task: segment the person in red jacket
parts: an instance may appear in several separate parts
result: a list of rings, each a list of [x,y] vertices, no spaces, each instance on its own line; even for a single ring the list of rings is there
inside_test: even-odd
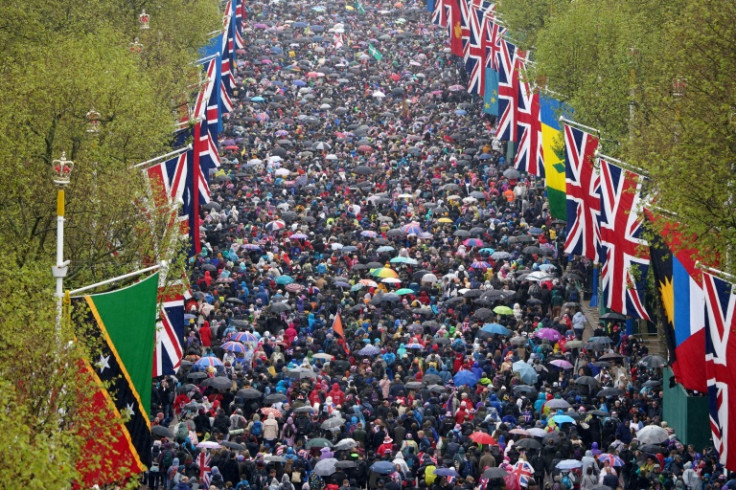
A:
[[[383,458],[387,452],[393,452],[393,439],[387,435],[384,439],[382,444],[377,448],[376,452],[379,456]]]
[[[206,347],[211,347],[212,343],[212,332],[208,321],[204,321],[202,325],[199,330],[199,334],[201,343],[203,347],[208,348]]]
[[[344,401],[345,396],[338,383],[334,383],[331,390],[326,395],[332,397],[332,400],[335,406],[339,405],[342,406]]]

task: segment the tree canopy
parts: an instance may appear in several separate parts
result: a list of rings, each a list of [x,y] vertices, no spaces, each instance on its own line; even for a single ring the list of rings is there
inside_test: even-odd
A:
[[[71,344],[74,332],[67,329],[56,335],[51,267],[55,257],[56,190],[51,176],[52,162],[64,152],[75,164],[66,193],[65,258],[72,259],[65,286],[75,288],[150,265],[169,243],[168,217],[145,207],[147,189],[141,171],[132,166],[170,150],[177,101],[196,93],[200,67],[194,63],[212,31],[221,27],[222,14],[217,0],[116,1],[112,0],[51,0],[37,3],[11,0],[0,5],[0,86],[4,110],[0,114],[0,179],[4,191],[0,196],[0,290],[5,308],[0,335],[4,347],[0,353],[0,378],[4,396],[0,417],[9,446],[0,479],[28,488],[66,488],[78,475],[76,465],[86,428],[100,423],[78,410],[91,393],[84,376],[80,376],[78,363],[86,354],[84,345]],[[88,132],[90,111],[99,113],[99,133]],[[150,16],[150,29],[140,30],[138,15],[145,9]],[[129,48],[136,37],[143,47],[138,53]]]
[[[659,2],[650,0],[640,2],[579,0],[569,1],[521,2],[502,0],[498,6],[499,16],[508,26],[513,39],[532,51],[532,74],[539,80],[546,80],[548,88],[573,107],[577,122],[601,129],[602,153],[616,157],[644,171],[651,179],[651,199],[670,219],[681,222],[695,237],[694,246],[705,259],[733,273],[736,267],[731,260],[736,239],[736,206],[733,194],[734,178],[734,131],[736,127],[736,55],[732,48],[736,39],[736,5],[726,1]]]

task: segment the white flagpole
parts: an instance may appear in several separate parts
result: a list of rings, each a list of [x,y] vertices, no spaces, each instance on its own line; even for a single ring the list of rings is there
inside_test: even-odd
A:
[[[69,292],[70,296],[77,296],[81,293],[102,286],[140,275],[149,272],[157,270],[166,265],[166,261],[162,261],[161,263],[153,266],[109,279],[90,285],[70,291]]]
[[[167,159],[165,158],[176,156],[187,151],[192,148],[190,144],[188,146],[172,151],[168,153],[143,162],[137,164],[132,166],[131,168],[138,168],[150,164],[154,163],[160,160]]]

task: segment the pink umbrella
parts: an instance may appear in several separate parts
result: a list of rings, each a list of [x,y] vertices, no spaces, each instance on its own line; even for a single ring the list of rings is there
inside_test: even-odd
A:
[[[573,369],[573,365],[569,362],[565,360],[559,359],[558,360],[554,360],[550,362],[550,364],[565,370]]]

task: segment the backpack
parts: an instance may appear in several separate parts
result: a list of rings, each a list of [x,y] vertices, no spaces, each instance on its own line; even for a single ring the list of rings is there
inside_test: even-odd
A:
[[[189,436],[189,432],[187,424],[185,422],[181,422],[177,425],[176,434],[176,441],[181,443],[182,442]]]
[[[166,450],[168,451],[163,452],[161,463],[162,466],[167,469],[172,465],[174,457],[173,454],[174,453],[170,450]]]
[[[262,422],[258,421],[254,421],[251,428],[251,434],[252,434],[258,437],[261,435],[262,431]]]

